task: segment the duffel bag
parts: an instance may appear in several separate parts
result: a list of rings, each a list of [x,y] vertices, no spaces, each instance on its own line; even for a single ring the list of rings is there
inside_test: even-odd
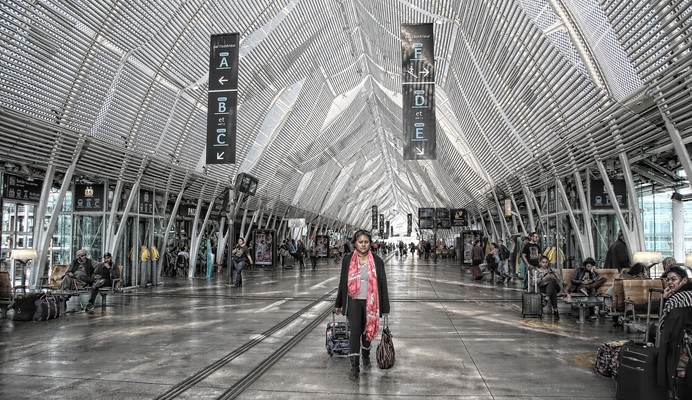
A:
[[[34,321],[44,321],[52,319],[60,318],[60,305],[58,299],[49,292],[44,294],[39,298],[35,302],[36,309],[33,318]]]
[[[44,295],[41,293],[32,293],[16,298],[15,299],[12,308],[14,310],[13,321],[32,321],[36,310],[35,301],[40,297]]]

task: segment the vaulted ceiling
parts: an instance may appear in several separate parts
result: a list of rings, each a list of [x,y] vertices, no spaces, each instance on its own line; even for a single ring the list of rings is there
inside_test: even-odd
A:
[[[676,130],[686,144],[690,139],[690,1],[482,0],[148,0],[0,0],[0,158],[44,169],[51,163],[64,171],[76,156],[78,174],[133,183],[141,174],[142,187],[185,190],[185,197],[212,200],[242,171],[259,178],[259,189],[251,204],[285,216],[317,216],[355,226],[369,226],[370,207],[375,204],[393,224],[405,224],[405,215],[425,206],[469,208],[473,214],[495,202],[494,193],[517,194],[623,153],[643,159],[670,143],[669,129]],[[404,161],[402,123],[402,66],[400,25],[409,23],[434,23],[437,156],[435,160]],[[238,32],[240,37],[236,165],[205,165],[210,34]]]

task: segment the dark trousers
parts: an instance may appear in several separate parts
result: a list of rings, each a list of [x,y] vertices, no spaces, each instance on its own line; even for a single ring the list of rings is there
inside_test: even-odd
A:
[[[347,316],[350,327],[349,350],[351,355],[360,355],[361,351],[361,345],[369,350],[371,343],[366,341],[364,332],[366,323],[366,303],[364,299],[362,300],[353,299],[349,296],[348,301],[348,312]]]
[[[544,285],[539,284],[539,291],[547,296],[550,300],[553,310],[557,310],[558,306],[557,299],[557,295],[560,289],[559,284],[557,280],[550,280]]]
[[[89,301],[90,304],[94,304],[97,296],[99,292],[99,288],[97,287],[91,289],[91,295]],[[104,277],[105,282],[104,283],[101,287],[103,287],[108,288],[112,286],[112,282],[108,277]]]
[[[575,292],[584,288],[588,290],[590,294],[595,294],[598,289],[604,284],[605,284],[608,279],[602,276],[598,276],[596,280],[591,283],[585,285],[581,284],[578,286],[572,285],[568,288],[568,292]]]

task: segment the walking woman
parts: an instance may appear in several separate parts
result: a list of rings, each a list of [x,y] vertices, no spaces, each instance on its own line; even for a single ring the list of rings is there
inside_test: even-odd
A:
[[[349,354],[351,365],[349,379],[358,381],[360,370],[360,357],[362,353],[363,368],[368,370],[371,366],[370,357],[371,343],[377,336],[379,329],[379,319],[385,314],[389,314],[390,308],[384,264],[382,259],[370,251],[372,239],[370,232],[363,230],[359,230],[354,235],[353,242],[356,250],[343,256],[337,296],[335,303],[335,310],[337,314],[342,313],[347,316],[350,325]]]

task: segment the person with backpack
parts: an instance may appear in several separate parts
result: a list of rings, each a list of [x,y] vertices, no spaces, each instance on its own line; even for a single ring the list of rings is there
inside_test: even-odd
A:
[[[512,278],[508,271],[507,267],[510,256],[510,252],[508,248],[504,245],[504,241],[500,238],[498,241],[498,254],[499,256],[498,271],[500,278],[497,283],[502,284],[506,282],[509,283]]]

